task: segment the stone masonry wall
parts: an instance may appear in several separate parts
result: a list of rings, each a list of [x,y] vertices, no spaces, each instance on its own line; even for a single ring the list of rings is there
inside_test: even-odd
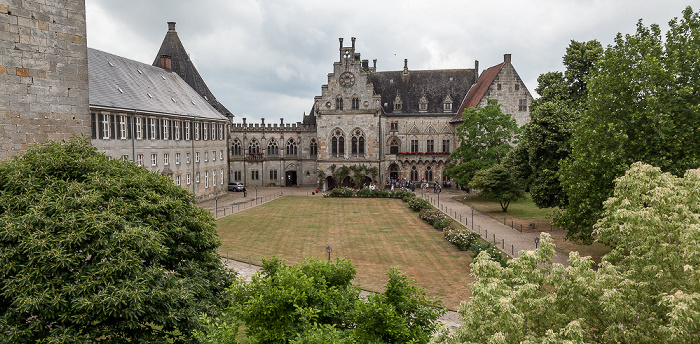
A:
[[[0,0],[0,160],[8,159],[35,144],[48,140],[68,139],[73,135],[90,135],[90,122],[88,102],[88,81],[85,0]]]

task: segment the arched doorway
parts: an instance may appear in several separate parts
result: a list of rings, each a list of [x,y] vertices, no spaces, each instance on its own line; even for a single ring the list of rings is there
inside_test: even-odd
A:
[[[286,171],[285,182],[285,186],[289,187],[292,186],[296,186],[297,184],[297,172],[295,171]]]
[[[347,187],[351,188],[354,187],[352,179],[350,176],[346,176],[342,181],[341,184],[343,187]]]
[[[325,179],[326,190],[331,190],[335,188],[336,187],[336,183],[333,177],[331,176],[327,176]]]
[[[392,180],[398,180],[399,178],[399,168],[397,164],[394,163],[389,166],[389,178]]]

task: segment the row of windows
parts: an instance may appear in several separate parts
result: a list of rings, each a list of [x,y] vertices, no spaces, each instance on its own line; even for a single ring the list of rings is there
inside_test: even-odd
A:
[[[217,151],[213,150],[210,156],[208,151],[203,152],[203,158],[204,162],[208,162],[210,157],[212,162],[217,160]],[[137,154],[136,156],[135,163],[139,166],[143,166],[144,162],[144,154]],[[151,153],[151,166],[158,166],[158,153]],[[163,153],[162,157],[164,166],[170,165],[170,153]],[[178,166],[181,162],[181,153],[177,152],[174,156],[174,163]],[[191,157],[188,151],[185,155],[185,161],[188,165],[191,161]],[[218,153],[218,159],[223,162],[224,159],[224,154],[222,149]],[[195,152],[195,162],[198,163],[200,162],[200,152]],[[122,155],[122,160],[129,161],[129,156],[127,155]]]
[[[389,146],[390,154],[398,154],[400,148],[401,142],[396,138],[394,138],[390,141]],[[419,140],[413,138],[410,142],[410,148],[409,152],[413,153],[420,152],[419,145]],[[435,152],[435,143],[433,139],[427,139],[425,146],[425,152],[430,153]],[[442,139],[442,149],[440,152],[450,153],[450,139]]]
[[[298,155],[298,145],[295,139],[289,139],[286,144],[285,151],[286,155]],[[248,154],[261,154],[261,145],[257,139],[252,139],[248,145]],[[279,155],[279,147],[275,139],[270,139],[266,149],[267,155]],[[235,139],[232,144],[231,149],[231,155],[243,155],[242,143],[237,139]],[[317,144],[315,139],[312,139],[310,143],[310,153],[312,156],[317,155]]]
[[[220,169],[218,175],[216,169],[213,169],[210,175],[210,171],[204,171],[204,188],[210,188],[210,181],[212,186],[216,186],[218,181],[220,185],[224,185],[224,168]],[[179,174],[174,177],[175,184],[181,187],[182,183],[182,176]],[[191,174],[186,172],[185,179],[186,185],[191,185],[192,181]],[[198,184],[202,181],[200,172],[196,172],[194,182]]]
[[[343,98],[341,95],[337,95],[336,98],[335,110],[343,110],[344,108],[344,104]],[[351,110],[355,110],[359,109],[360,101],[358,96],[354,95],[352,99]]]
[[[250,179],[253,180],[259,180],[260,178],[260,172],[256,170],[252,170],[254,171],[250,171]],[[278,171],[276,170],[270,170],[269,173],[269,177],[270,181],[274,181],[278,179]],[[233,180],[236,181],[241,181],[242,179],[242,172],[240,171],[234,171],[233,174]]]
[[[225,124],[219,123],[193,121],[133,116],[133,124],[132,121],[132,116],[111,114],[107,113],[103,114],[91,113],[92,139],[109,139],[166,140],[207,140],[225,140]]]

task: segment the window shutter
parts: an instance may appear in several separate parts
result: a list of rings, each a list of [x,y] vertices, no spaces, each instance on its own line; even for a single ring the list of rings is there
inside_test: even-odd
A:
[[[132,135],[131,118],[131,116],[127,116],[126,120],[127,130],[127,139],[131,139]]]
[[[181,140],[185,138],[183,137],[184,129],[184,122],[186,121],[180,121],[180,122],[179,128],[180,134],[179,136]]]
[[[156,139],[158,140],[163,139],[162,134],[162,129],[163,123],[162,119],[158,118],[156,118]]]
[[[168,138],[169,140],[173,138],[173,120],[169,120],[168,123],[169,128],[168,133],[169,137]]]
[[[91,113],[91,126],[92,132],[91,130],[92,135],[91,137],[92,139],[96,139],[97,137],[97,130],[96,115],[95,113]]]
[[[113,114],[110,115],[111,129],[111,134],[110,138],[114,139],[115,137],[116,139],[116,130],[115,119],[115,115]]]

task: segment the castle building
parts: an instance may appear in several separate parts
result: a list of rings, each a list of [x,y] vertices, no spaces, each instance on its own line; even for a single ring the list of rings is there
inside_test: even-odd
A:
[[[340,38],[339,61],[334,62],[326,84],[321,87],[321,95],[315,97],[312,109],[301,121],[294,124],[274,123],[249,124],[245,122],[230,126],[229,179],[249,185],[319,185],[324,190],[336,187],[338,182],[343,186],[355,186],[359,179],[350,174],[348,170],[365,175],[363,183],[384,183],[388,180],[442,182],[450,180],[443,172],[449,155],[457,146],[456,129],[466,108],[484,106],[488,99],[497,99],[503,111],[512,114],[519,126],[529,122],[529,107],[532,97],[512,65],[510,54],[505,54],[503,62],[486,70],[480,76],[478,60],[473,68],[441,70],[410,70],[406,59],[402,71],[377,71],[375,59],[371,67],[356,51],[356,41],[354,37],[350,46],[345,46]],[[344,170],[340,180],[333,174]]]

